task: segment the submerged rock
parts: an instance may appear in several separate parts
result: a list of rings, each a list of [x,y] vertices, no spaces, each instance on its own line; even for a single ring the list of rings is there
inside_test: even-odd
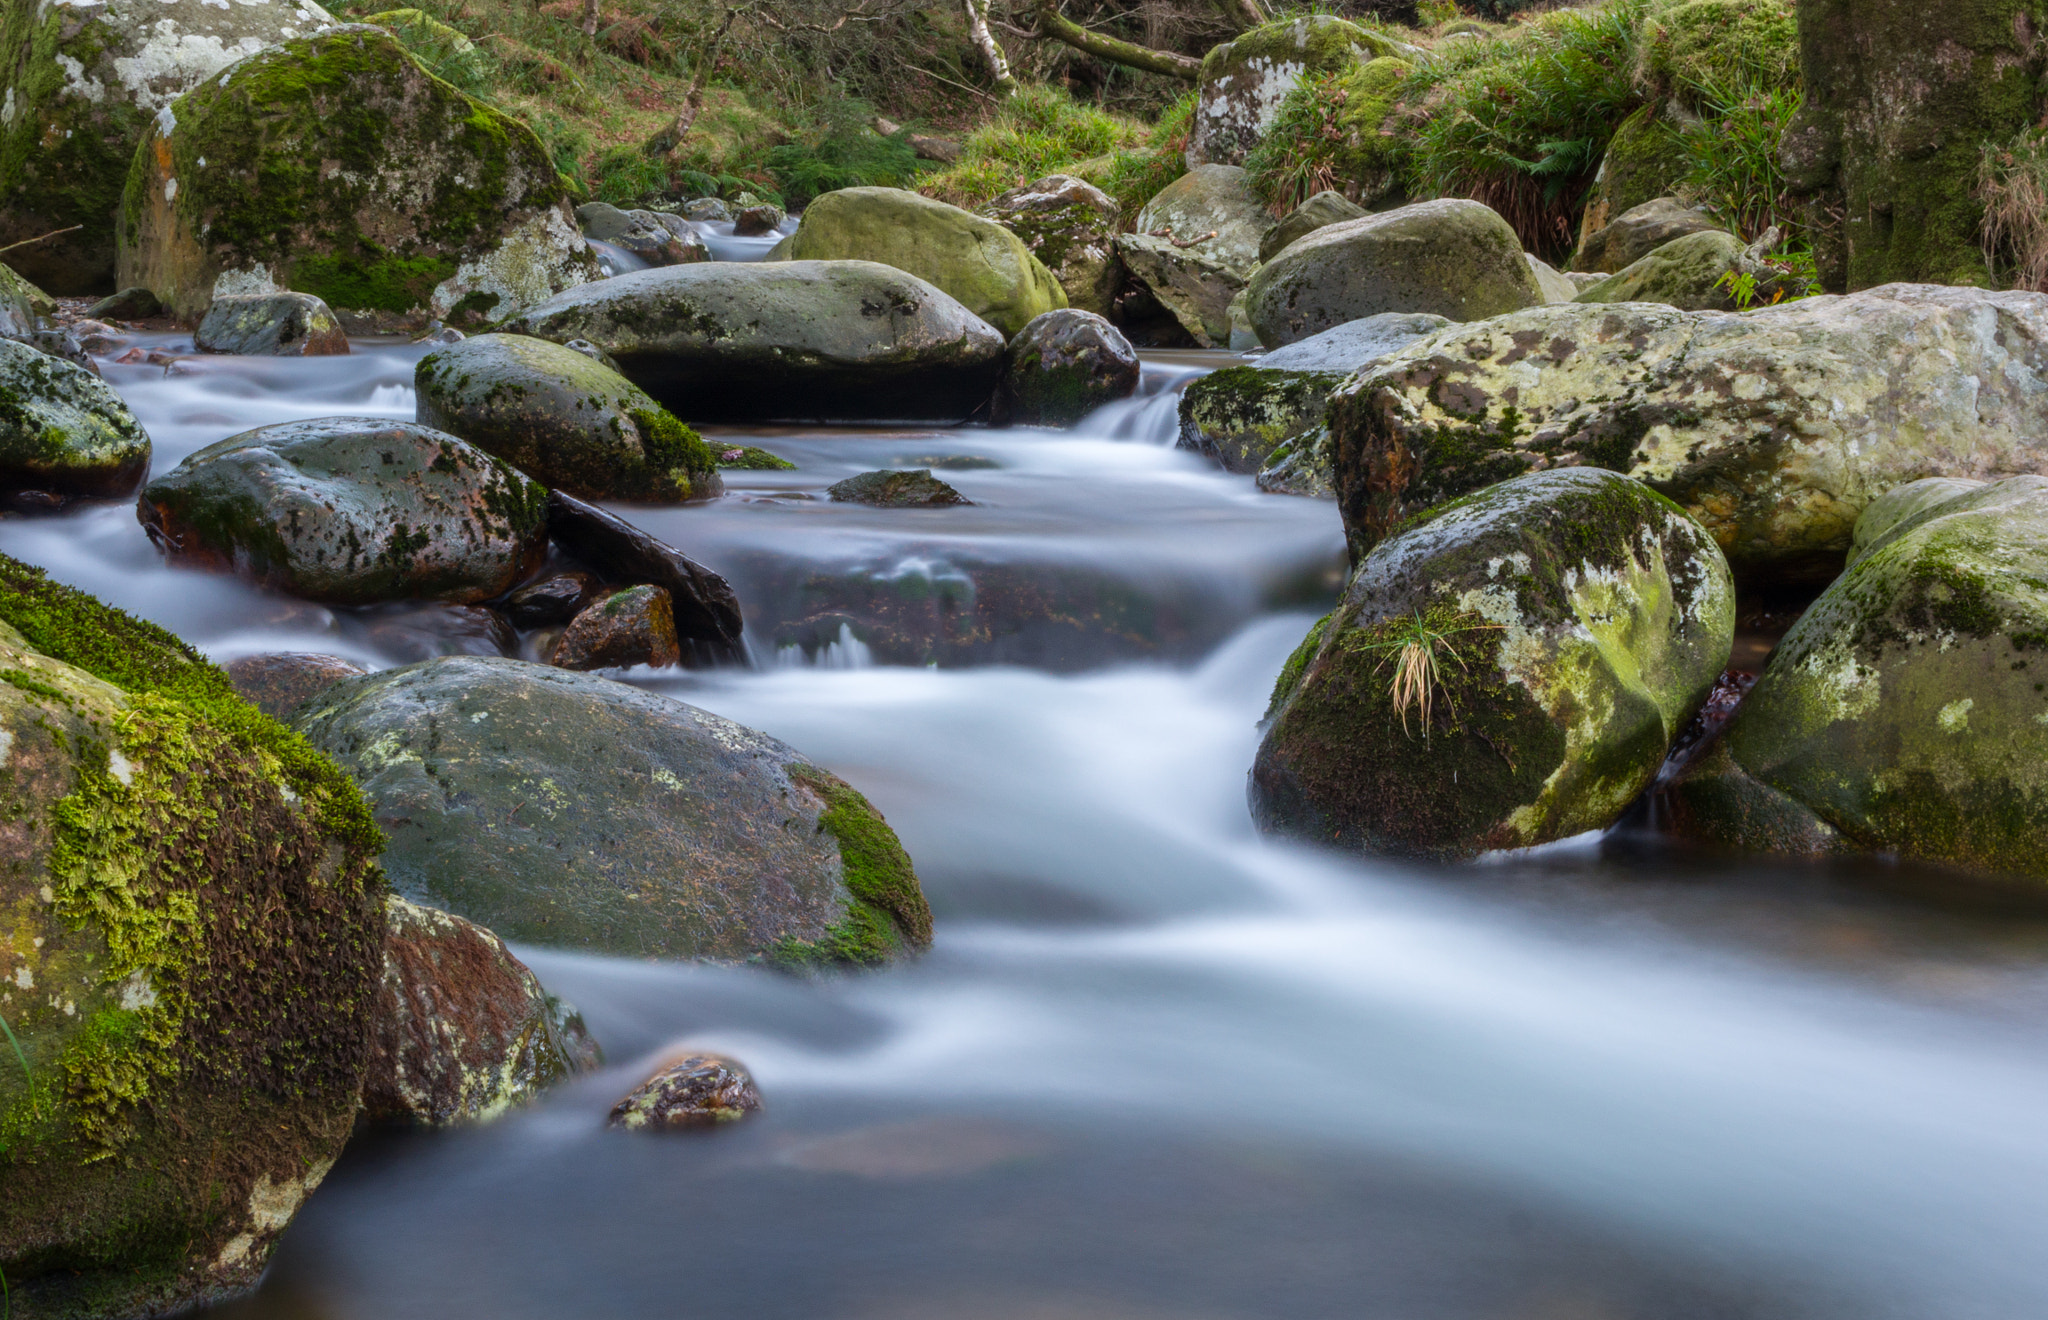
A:
[[[1709,217],[1671,197],[1659,197],[1631,208],[1585,239],[1573,264],[1577,271],[1613,274],[1622,271],[1658,249],[1691,234],[1716,231],[1720,229]]]
[[[555,1082],[596,1065],[599,1055],[579,1016],[546,993],[533,973],[493,932],[455,915],[386,895],[387,928],[363,1089],[363,1118],[376,1124],[432,1127],[486,1121],[530,1101]]]
[[[707,243],[678,216],[649,210],[623,210],[607,203],[595,202],[578,207],[575,214],[585,236],[613,244],[654,266],[676,265],[712,259]]]
[[[938,479],[927,468],[914,470],[882,470],[859,474],[829,486],[827,493],[832,501],[896,508],[957,506],[973,504],[947,483]]]
[[[536,567],[545,549],[545,492],[509,466],[450,434],[387,419],[341,417],[265,426],[204,447],[144,489],[137,511],[150,536],[170,560],[237,574],[253,582],[326,604],[359,605],[411,598],[473,603],[502,595]]]
[[[671,603],[667,591],[659,586],[643,585],[608,592],[576,614],[553,649],[549,663],[561,668],[587,670],[645,665],[659,669],[679,664],[680,652]]]
[[[678,701],[599,677],[509,660],[453,656],[347,681],[299,712],[296,726],[356,775],[389,839],[383,869],[404,896],[466,916],[510,939],[628,956],[864,963],[890,960],[929,944],[930,918],[910,863],[885,822],[856,791],[779,741]]]
[[[1734,594],[1728,566],[1704,528],[1664,497],[1617,474],[1584,469],[1532,474],[1444,506],[1378,546],[1360,565],[1336,611],[1316,625],[1280,675],[1251,777],[1251,809],[1260,829],[1377,853],[1446,858],[1542,843],[1611,825],[1650,781],[1727,663],[1733,639]]]
[[[314,653],[265,653],[238,658],[224,667],[231,682],[241,696],[273,719],[285,720],[299,705],[340,680],[369,672],[356,663],[336,656]]]
[[[793,261],[753,263],[719,262],[635,272],[568,291],[520,316],[503,329],[559,342],[587,339],[613,356],[623,374],[667,407],[693,419],[815,421],[914,420],[960,421],[988,404],[1001,372],[1007,342],[1001,333],[938,288],[896,269],[868,261]]]
[[[522,335],[476,335],[423,356],[415,367],[416,416],[419,423],[455,434],[550,485],[583,498],[662,503],[714,498],[724,490],[711,451],[698,435],[632,383],[603,364],[565,346]]]
[[[282,293],[215,297],[193,336],[196,347],[204,352],[243,355],[298,356],[346,355],[351,350],[347,335],[326,304],[310,294]]]
[[[0,339],[0,503],[28,511],[52,511],[80,499],[117,499],[131,494],[148,470],[152,451],[149,437],[116,392],[90,371],[23,344]]]
[[[719,660],[737,656],[743,625],[738,600],[726,579],[617,516],[556,491],[547,496],[547,523],[549,535],[563,550],[616,585],[652,584],[668,591],[678,638],[700,644],[706,659]]]
[[[1282,446],[1298,444],[1320,428],[1329,396],[1345,377],[1335,372],[1271,370],[1261,366],[1238,366],[1213,372],[1189,384],[1181,394],[1178,447],[1206,454],[1232,473],[1258,473]]]
[[[356,1113],[384,922],[376,857],[382,843],[353,784],[335,766],[240,700],[223,674],[178,640],[0,555],[0,746],[7,748],[0,803],[10,827],[0,836],[0,1016],[9,1025],[0,1084],[0,1265],[14,1315],[113,1317],[176,1312],[254,1285],[279,1235],[343,1149]]]
[[[699,1129],[744,1120],[764,1107],[753,1080],[742,1065],[726,1056],[702,1054],[688,1056],[666,1067],[612,1107],[607,1126],[631,1131]]]
[[[734,235],[738,237],[751,237],[764,236],[777,230],[787,217],[781,208],[770,204],[764,203],[740,207],[733,215]]]
[[[1130,396],[1138,387],[1142,368],[1138,355],[1121,333],[1102,316],[1064,308],[1035,317],[1013,340],[1002,387],[1003,409],[1011,423],[1031,425],[1069,426],[1101,405]]]
[[[1133,274],[1143,281],[1154,297],[1202,347],[1228,346],[1231,336],[1230,306],[1257,265],[1260,242],[1269,221],[1266,211],[1250,187],[1246,171],[1234,165],[1206,164],[1197,166],[1156,194],[1140,211],[1132,232],[1117,236],[1118,251]]]
[[[983,207],[983,213],[1015,234],[1060,284],[1070,308],[1106,316],[1110,313],[1123,272],[1114,241],[1121,211],[1116,201],[1096,187],[1072,175],[1054,174],[1001,194]]]
[[[507,614],[512,624],[522,630],[567,623],[597,596],[602,588],[598,579],[587,572],[569,570],[550,574],[515,591],[507,601]]]

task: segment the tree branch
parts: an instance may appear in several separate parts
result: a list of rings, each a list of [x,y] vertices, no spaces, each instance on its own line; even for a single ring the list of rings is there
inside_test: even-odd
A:
[[[1188,56],[1144,46],[1090,31],[1066,18],[1058,10],[1058,0],[1038,0],[1036,16],[1040,37],[1052,39],[1108,62],[1192,81],[1199,78],[1201,62]]]

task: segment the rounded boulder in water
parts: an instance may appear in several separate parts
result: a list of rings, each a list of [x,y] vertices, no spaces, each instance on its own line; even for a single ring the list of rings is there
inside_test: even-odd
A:
[[[1122,334],[1103,317],[1087,311],[1061,309],[1041,314],[1024,327],[1011,342],[1009,364],[1004,378],[1003,395],[1011,422],[1030,425],[1069,426],[1101,405],[1131,396],[1138,387],[1141,371],[1139,356]]]
[[[116,499],[130,495],[148,471],[152,451],[149,437],[117,393],[94,374],[74,364],[21,343],[0,338],[0,503],[31,511],[53,510],[80,499]]]
[[[550,663],[566,669],[589,670],[647,665],[656,669],[676,665],[681,659],[670,594],[662,587],[644,584],[607,593],[576,614],[551,652]]]
[[[239,355],[300,356],[345,355],[351,351],[347,336],[326,302],[304,293],[285,292],[270,294],[215,297],[195,333],[194,343],[202,352]]]
[[[608,365],[570,347],[523,335],[483,334],[440,348],[422,358],[415,368],[416,418],[422,424],[457,435],[545,483],[585,499],[665,503],[714,498],[724,490],[713,453],[697,433]]]
[[[501,596],[539,565],[546,548],[546,491],[503,462],[451,434],[388,419],[339,417],[261,427],[205,447],[143,489],[137,513],[153,540],[172,561],[234,572],[253,582],[328,605],[361,605],[418,598],[465,604]]]
[[[856,790],[775,739],[679,701],[593,675],[497,658],[448,657],[339,683],[297,714],[295,726],[357,777],[390,841],[382,863],[396,891],[411,899],[462,915],[511,940],[637,957],[738,961],[756,958],[795,965],[880,963],[929,946],[931,919],[910,861],[885,821]]]
[[[1671,743],[1704,701],[1732,651],[1735,600],[1730,569],[1707,531],[1668,499],[1618,474],[1577,467],[1538,473],[1489,488],[1436,510],[1419,524],[1381,543],[1360,566],[1337,609],[1314,628],[1280,674],[1251,777],[1252,814],[1262,830],[1377,853],[1450,859],[1543,843],[1610,826],[1654,777]]]
[[[723,1055],[690,1055],[666,1067],[612,1107],[608,1126],[629,1131],[687,1130],[709,1128],[746,1119],[762,1109],[762,1102],[751,1076],[741,1064]]]

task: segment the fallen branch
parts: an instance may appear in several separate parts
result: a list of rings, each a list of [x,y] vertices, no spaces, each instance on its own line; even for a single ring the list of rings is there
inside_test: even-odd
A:
[[[53,231],[14,243],[0,248],[0,253],[2,253],[78,230],[83,228],[82,224]]]
[[[1199,79],[1201,62],[1188,56],[1144,46],[1090,31],[1066,18],[1058,9],[1058,0],[1038,0],[1036,15],[1040,37],[1052,39],[1108,62],[1191,81]]]

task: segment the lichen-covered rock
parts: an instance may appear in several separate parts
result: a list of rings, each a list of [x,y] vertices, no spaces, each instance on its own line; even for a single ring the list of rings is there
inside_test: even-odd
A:
[[[1266,232],[1261,241],[1259,256],[1261,262],[1269,261],[1294,242],[1310,233],[1333,224],[1361,218],[1368,214],[1367,210],[1332,190],[1324,190],[1307,199]]]
[[[57,309],[56,303],[33,284],[5,265],[0,265],[0,338],[24,339],[36,330],[42,317],[54,315]]]
[[[708,244],[677,215],[641,209],[623,210],[608,203],[596,202],[577,207],[575,215],[585,237],[608,242],[655,266],[684,264],[712,259]]]
[[[434,77],[384,28],[353,24],[282,42],[229,67],[160,110],[134,160],[121,203],[119,283],[148,287],[179,317],[196,317],[217,295],[295,289],[343,310],[424,311],[453,323],[499,319],[598,275],[595,258],[575,225],[562,179],[531,128]]]
[[[536,567],[545,551],[545,491],[512,468],[454,435],[386,419],[341,417],[263,426],[205,447],[143,489],[137,512],[151,538],[171,561],[235,573],[250,581],[322,603],[354,606],[409,598],[474,603],[502,595]]]
[[[1579,271],[1612,274],[1623,270],[1667,244],[1691,234],[1720,230],[1710,218],[1671,197],[1661,197],[1636,205],[1585,239],[1573,265]]]
[[[776,231],[787,217],[780,207],[766,203],[739,207],[733,214],[734,235],[740,237],[763,236]]]
[[[303,35],[335,22],[324,9],[308,0],[249,0],[224,6],[202,0],[104,0],[96,4],[25,3],[7,5],[0,19],[0,49],[8,53],[0,75],[0,247],[77,226],[77,230],[7,252],[6,262],[60,295],[101,294],[114,289],[116,218],[133,157],[152,119],[180,95],[236,60],[281,40]]]
[[[0,1264],[14,1316],[117,1317],[174,1312],[253,1285],[279,1235],[342,1150],[355,1115],[383,932],[377,832],[354,785],[325,758],[237,697],[224,674],[174,638],[0,556],[0,747],[4,747],[0,842],[0,1014],[10,1030],[0,1081]]]
[[[854,187],[825,192],[806,209],[788,252],[790,261],[859,260],[877,262],[914,275],[946,293],[1007,336],[1014,336],[1034,317],[1068,304],[1059,282],[1015,233],[998,223],[946,203],[895,187]]]
[[[208,308],[194,335],[195,346],[204,352],[245,355],[296,356],[346,355],[350,350],[347,335],[327,304],[310,294],[285,292],[262,295],[217,296]]]
[[[1230,306],[1258,264],[1259,245],[1271,219],[1251,189],[1246,171],[1234,165],[1205,164],[1195,167],[1160,191],[1141,210],[1131,232],[1117,235],[1117,249],[1129,268],[1201,347],[1227,346],[1231,335]]]
[[[237,658],[224,668],[237,693],[273,719],[284,720],[305,701],[336,682],[369,672],[358,664],[336,656],[314,653],[265,653]]]
[[[387,928],[362,1096],[364,1119],[381,1125],[435,1127],[486,1121],[530,1101],[555,1082],[595,1065],[598,1052],[578,1016],[546,992],[535,976],[492,931],[457,916],[389,894],[384,898]]]
[[[1068,426],[1100,405],[1130,396],[1138,387],[1142,368],[1138,355],[1121,333],[1104,318],[1091,312],[1063,309],[1042,314],[1027,325],[1012,341],[1002,388],[1004,407],[1010,422],[1031,425]]]
[[[1250,474],[1259,472],[1281,446],[1298,444],[1320,428],[1330,393],[1345,379],[1339,372],[1273,370],[1260,365],[1225,368],[1204,376],[1185,387],[1180,399],[1178,447],[1211,456],[1228,471]]]
[[[1062,286],[1069,307],[1106,316],[1110,313],[1123,272],[1114,241],[1120,214],[1118,203],[1096,187],[1072,175],[1054,174],[1001,194],[982,208],[983,213],[1015,234]]]
[[[1873,500],[1857,519],[1847,567],[1852,567],[1892,531],[1906,521],[1929,509],[1981,488],[1988,483],[1978,478],[1923,478],[1893,489]]]
[[[1526,258],[1545,303],[1570,302],[1576,300],[1581,291],[1580,287],[1563,274],[1532,254]]]
[[[1581,214],[1578,236],[1579,257],[1573,263],[1575,270],[1610,273],[1621,268],[1604,251],[1604,245],[1620,235],[1601,236],[1610,225],[1636,208],[1667,197],[1683,182],[1689,168],[1681,130],[1660,117],[1656,106],[1645,106],[1624,119],[1612,136]]]
[[[687,658],[693,662],[716,663],[740,657],[743,622],[737,597],[727,580],[612,513],[583,502],[558,490],[548,494],[546,514],[548,534],[558,547],[614,585],[654,584],[668,593],[678,638],[689,643]]]
[[[612,356],[625,376],[666,406],[693,419],[814,421],[963,420],[992,399],[1008,342],[1001,333],[940,289],[900,270],[870,261],[790,261],[753,263],[717,262],[636,272],[572,289],[526,312],[501,329],[555,341],[590,340]]]
[[[679,214],[687,220],[707,222],[731,222],[732,216],[723,200],[715,197],[705,197],[689,200],[682,205]]]
[[[1378,547],[1360,566],[1336,611],[1313,629],[1280,676],[1249,786],[1253,816],[1263,830],[1372,852],[1446,858],[1542,843],[1611,825],[1657,773],[1672,739],[1691,719],[1727,662],[1733,638],[1734,594],[1729,568],[1705,530],[1667,499],[1617,474],[1582,469],[1531,474],[1442,507]],[[1421,693],[1404,693],[1401,680],[1420,666]]]
[[[575,615],[553,649],[548,661],[559,668],[589,670],[645,665],[656,668],[675,666],[681,659],[670,596],[664,588],[646,584],[607,592]]]
[[[1577,301],[1583,303],[1657,303],[1685,310],[1736,310],[1730,279],[1742,271],[1745,245],[1732,234],[1722,230],[1707,230],[1688,235],[1661,246],[1610,277],[1570,297],[1551,301]]]
[[[1335,372],[1348,375],[1374,361],[1452,324],[1441,315],[1384,313],[1351,321],[1277,349],[1258,358],[1257,365],[1268,370]]]
[[[1458,321],[1482,320],[1542,302],[1544,298],[1513,229],[1493,209],[1474,201],[1444,198],[1321,228],[1295,243],[1258,270],[1248,286],[1247,310],[1263,344],[1277,348],[1353,320],[1388,312],[1437,314]]]
[[[612,1107],[607,1126],[632,1131],[702,1129],[742,1120],[762,1110],[762,1102],[750,1074],[737,1062],[723,1055],[690,1055],[666,1067]]]
[[[1683,312],[1640,304],[1548,306],[1449,330],[1404,348],[1337,392],[1331,406],[1340,499],[1355,558],[1409,516],[1452,498],[1532,469],[1582,464],[1627,472],[1674,499],[1708,527],[1740,574],[1825,584],[1840,569],[1859,514],[1878,494],[1926,476],[1986,477],[2048,472],[2048,296],[1904,284],[1843,297],[1805,299],[1743,313]]]
[[[714,498],[724,490],[711,451],[699,435],[617,372],[563,345],[522,335],[484,334],[441,348],[422,358],[415,367],[416,417],[421,424],[457,435],[543,482],[583,498],[665,503]]]
[[[2020,476],[1949,495],[1898,519],[1899,509],[1868,511],[1891,524],[1792,627],[1716,747],[1690,765],[1678,785],[1662,794],[1672,828],[1691,837],[1742,849],[1805,854],[1882,851],[1921,861],[2039,879],[2048,878],[2048,703],[2040,672],[2048,656],[2048,478]]]
[[[1363,60],[1396,54],[1397,44],[1378,32],[1330,15],[1304,15],[1265,24],[1210,49],[1203,61],[1186,153],[1190,167],[1208,164],[1238,165],[1266,133],[1286,96],[1304,74],[1327,74]]]
[[[147,472],[152,451],[149,437],[114,390],[89,371],[24,344],[0,339],[0,503],[26,510],[50,510],[79,499],[120,498],[131,494]]]
[[[296,725],[355,775],[390,838],[384,868],[401,895],[477,920],[508,939],[632,956],[867,963],[887,960],[929,944],[930,918],[910,863],[887,824],[856,791],[777,740],[680,702],[592,675],[501,659],[453,656],[340,683],[298,714]]]
[[[927,468],[912,470],[880,470],[859,474],[828,487],[828,497],[834,501],[893,508],[938,507],[968,505],[972,503],[947,483],[937,478]]]

